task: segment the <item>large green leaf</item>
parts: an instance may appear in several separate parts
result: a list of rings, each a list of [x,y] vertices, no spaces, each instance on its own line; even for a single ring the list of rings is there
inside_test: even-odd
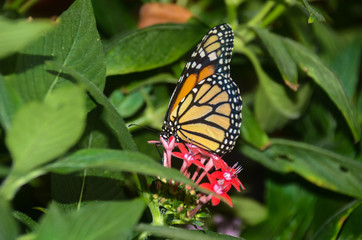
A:
[[[227,235],[217,233],[209,231],[202,231],[188,230],[179,228],[162,226],[156,226],[144,224],[140,224],[134,229],[136,230],[141,232],[141,231],[150,233],[154,236],[162,237],[168,239],[187,240],[191,239],[206,240],[241,240],[241,238],[238,238]]]
[[[248,239],[302,239],[310,225],[315,211],[315,196],[302,186],[291,181],[288,181],[280,176],[275,179],[272,178],[266,181],[265,188],[266,188],[265,199],[268,209],[268,218],[259,225],[247,228],[243,232],[242,236]]]
[[[18,188],[26,182],[24,178],[30,171],[64,153],[79,139],[83,131],[85,124],[86,113],[85,102],[85,93],[80,87],[69,85],[70,86],[60,88],[49,95],[44,102],[31,102],[23,106],[14,117],[13,121],[6,137],[6,143],[13,159],[13,165],[11,173],[1,189],[6,196],[11,198]]]
[[[0,122],[2,126],[3,126],[5,130],[8,130],[11,124],[12,119],[17,110],[19,109],[22,104],[22,102],[19,96],[10,85],[6,82],[1,74],[0,75]]]
[[[335,239],[342,228],[344,223],[355,209],[361,204],[361,202],[353,201],[345,206],[341,209],[322,226],[319,230],[313,237],[312,239],[318,240],[329,239]]]
[[[284,45],[282,41],[274,34],[265,29],[259,28],[254,28],[254,29],[263,43],[266,47],[270,55],[273,59],[277,66],[286,84],[292,89],[297,90],[299,86],[298,83],[298,76],[297,67]]]
[[[106,119],[113,130],[115,132],[122,147],[127,150],[136,150],[137,148],[126,126],[124,121],[116,109],[108,99],[101,91],[98,87],[93,84],[88,78],[69,67],[62,67],[62,71],[70,74],[77,81],[85,86],[97,103],[101,105],[105,108],[106,112]],[[48,64],[49,66],[60,67],[59,63],[53,62]]]
[[[55,26],[56,25],[47,20],[37,20],[31,21],[23,19],[19,20],[13,20],[0,16],[0,58],[2,58],[21,50],[28,44],[32,41],[38,37],[43,33]]]
[[[360,45],[355,42],[349,44],[339,51],[333,60],[331,66],[336,73],[340,79],[343,86],[346,92],[351,100],[356,93],[358,81],[360,63],[361,55],[361,49]]]
[[[55,205],[52,205],[46,215],[41,221],[36,233],[36,239],[44,239],[62,240],[66,239],[70,240],[89,239],[99,240],[104,239],[128,239],[131,233],[133,228],[137,223],[142,215],[145,205],[144,201],[140,199],[136,199],[131,201],[115,202],[104,202],[92,203],[83,207],[78,211],[73,211],[68,213],[64,213],[57,209]]]
[[[90,79],[94,85],[101,89],[104,87],[105,75],[105,62],[103,48],[98,34],[90,0],[78,0],[73,3],[71,7],[60,16],[58,26],[52,31],[43,35],[24,50],[19,56],[17,69],[18,75],[11,79],[14,85],[18,90],[22,98],[26,101],[37,99],[41,100],[59,84],[65,82],[69,82],[69,78],[61,73],[58,68],[50,68],[43,63],[48,60],[55,60],[63,66],[71,66],[74,70]]]
[[[283,173],[294,172],[298,174],[318,186],[355,197],[362,198],[362,188],[360,183],[362,180],[362,175],[360,174],[362,170],[362,164],[349,158],[340,155],[323,149],[318,147],[303,143],[279,139],[272,139],[272,146],[263,152],[258,151],[246,145],[241,146],[241,150],[244,154],[269,168]]]
[[[343,228],[341,230],[339,234],[339,239],[362,239],[362,233],[360,225],[361,222],[360,222],[362,214],[362,205],[359,201],[358,205],[348,217],[344,222]]]
[[[14,218],[12,216],[10,208],[7,202],[1,197],[0,198],[0,213],[1,211],[0,218],[0,239],[5,240],[11,240],[15,239],[18,234],[19,231]]]
[[[193,46],[197,43],[208,30],[196,24],[185,24],[181,25],[175,24],[166,24],[164,25],[157,25],[142,29],[136,30],[114,41],[111,46],[109,46],[106,52],[107,68],[107,75],[123,74],[142,71],[151,69],[166,65],[176,60],[187,52]]]
[[[98,149],[86,149],[78,151],[62,160],[51,164],[46,167],[45,170],[63,174],[70,173],[87,168],[99,168],[130,172],[163,177],[168,179],[172,179],[179,182],[183,182],[187,184],[194,185],[192,181],[186,178],[185,176],[175,169],[166,168],[162,165],[156,162],[151,158],[146,155],[136,152],[118,150]]]
[[[353,106],[341,83],[337,77],[320,59],[316,54],[311,51],[300,44],[296,42],[289,39],[284,39],[283,41],[294,60],[299,64],[300,68],[304,71],[325,91],[341,112],[346,120],[356,141],[360,140],[360,133],[361,135],[360,127],[356,110]]]

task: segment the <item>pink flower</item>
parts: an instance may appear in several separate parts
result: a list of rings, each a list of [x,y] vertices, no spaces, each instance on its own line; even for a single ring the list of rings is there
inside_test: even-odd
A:
[[[219,204],[220,202],[220,198],[224,200],[226,203],[232,207],[233,206],[232,202],[230,198],[227,194],[227,190],[222,183],[221,183],[215,178],[212,175],[208,174],[207,175],[208,179],[210,183],[203,183],[199,185],[200,187],[210,191],[216,194],[217,195],[212,195],[211,200],[212,205],[214,206]]]
[[[216,171],[211,174],[214,178],[220,180],[218,181],[223,180],[223,185],[227,191],[231,188],[231,185],[235,187],[237,191],[241,192],[240,191],[240,186],[239,188],[240,185],[242,189],[245,190],[245,188],[241,182],[238,178],[238,172],[239,174],[242,169],[241,166],[238,166],[238,168],[236,163],[233,167],[228,167],[230,166],[225,165],[221,167],[221,171]]]
[[[201,168],[202,168],[206,167],[200,162],[201,156],[201,155],[192,151],[188,149],[187,149],[185,145],[181,143],[177,144],[181,152],[173,152],[172,155],[178,158],[183,159],[186,163],[188,168],[191,164],[193,164]]]

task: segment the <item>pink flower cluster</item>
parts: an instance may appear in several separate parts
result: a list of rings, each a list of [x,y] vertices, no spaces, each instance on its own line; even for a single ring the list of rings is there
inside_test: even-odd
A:
[[[171,167],[171,160],[172,156],[184,160],[179,171],[202,188],[212,192],[211,194],[207,195],[200,193],[198,195],[200,203],[204,204],[211,200],[213,206],[218,205],[221,199],[232,207],[233,205],[231,199],[227,193],[233,186],[239,193],[241,189],[245,190],[244,186],[238,178],[238,174],[242,170],[241,166],[237,166],[237,164],[231,167],[220,157],[212,153],[198,147],[190,143],[179,143],[175,142],[175,138],[172,136],[167,140],[160,138],[161,142],[164,147],[163,165],[166,167]],[[191,172],[190,167],[191,165],[195,165],[197,169]],[[206,176],[207,182],[201,182]]]

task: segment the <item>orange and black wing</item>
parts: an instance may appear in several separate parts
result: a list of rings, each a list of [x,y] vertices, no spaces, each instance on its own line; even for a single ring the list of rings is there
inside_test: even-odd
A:
[[[229,24],[222,24],[210,30],[198,45],[196,50],[192,55],[181,76],[174,92],[171,98],[165,119],[161,135],[165,139],[172,135],[179,141],[190,142],[202,148],[216,153],[221,154],[231,151],[240,132],[241,118],[241,110],[242,102],[239,90],[230,77],[230,66],[231,54],[233,46],[233,33]]]

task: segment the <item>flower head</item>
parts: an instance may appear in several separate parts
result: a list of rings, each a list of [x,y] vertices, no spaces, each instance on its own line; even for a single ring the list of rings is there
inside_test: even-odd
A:
[[[201,156],[199,153],[196,153],[192,151],[189,149],[187,149],[185,145],[181,143],[176,144],[181,152],[173,152],[172,155],[178,158],[183,159],[186,163],[188,168],[191,164],[193,164],[201,168],[204,168],[204,165],[200,162]]]
[[[211,174],[213,177],[219,180],[223,180],[225,188],[228,190],[231,188],[231,185],[235,187],[237,191],[241,192],[240,191],[240,185],[242,189],[245,190],[245,188],[239,179],[237,175],[241,172],[242,168],[241,166],[237,166],[237,164],[236,164],[232,167],[228,167],[230,166],[225,165],[221,167],[221,171],[216,171]]]
[[[200,187],[210,191],[214,193],[211,198],[211,202],[213,206],[218,205],[220,201],[220,198],[222,198],[226,203],[232,207],[233,206],[232,202],[230,198],[227,194],[228,188],[227,190],[222,182],[223,181],[219,181],[211,175],[209,174],[207,174],[207,175],[209,182],[210,183],[204,183],[200,184]]]

